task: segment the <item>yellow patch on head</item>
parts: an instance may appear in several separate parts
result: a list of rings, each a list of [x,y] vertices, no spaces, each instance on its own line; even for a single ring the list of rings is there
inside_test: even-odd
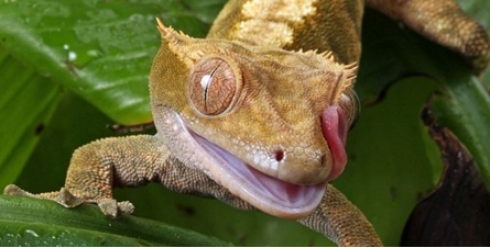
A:
[[[317,10],[315,6],[316,0],[293,0],[288,2],[273,0],[268,1],[256,0],[252,0],[245,3],[242,9],[241,13],[243,21],[236,23],[234,27],[231,35],[234,39],[253,44],[259,39],[262,45],[263,43],[276,47],[282,47],[290,45],[294,42],[294,31],[293,27],[297,27],[303,25],[307,17],[315,14]]]
[[[243,5],[242,14],[245,18],[255,19],[270,20],[274,20],[279,22],[290,23],[300,23],[304,21],[304,17],[315,14],[316,12],[316,8],[314,5],[318,0],[301,0],[283,1],[271,0],[267,1],[259,0],[251,0]]]

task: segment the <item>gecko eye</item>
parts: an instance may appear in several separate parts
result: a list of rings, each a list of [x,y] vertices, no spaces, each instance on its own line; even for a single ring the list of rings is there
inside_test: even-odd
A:
[[[357,120],[360,112],[360,102],[356,92],[351,88],[350,88],[345,92],[343,93],[341,98],[340,105],[343,109],[346,109],[345,113],[349,113],[348,118],[349,126],[352,127]]]
[[[237,88],[239,88],[239,84],[240,76],[235,73],[229,62],[224,59],[216,57],[207,57],[209,58],[204,58],[196,64],[190,76],[188,87],[188,92],[191,103],[197,111],[205,115],[218,115],[223,113],[230,109],[233,101],[237,93]]]

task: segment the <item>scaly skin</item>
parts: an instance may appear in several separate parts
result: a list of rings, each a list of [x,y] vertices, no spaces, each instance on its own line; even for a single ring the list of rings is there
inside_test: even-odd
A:
[[[196,193],[214,197],[241,209],[257,209],[279,217],[296,219],[301,223],[325,235],[342,246],[378,246],[382,244],[372,226],[362,213],[331,185],[326,188],[326,183],[341,174],[346,161],[344,146],[347,130],[357,116],[358,110],[355,94],[352,89],[361,52],[360,37],[361,23],[364,2],[352,0],[301,0],[281,1],[231,0],[216,19],[207,39],[194,39],[159,24],[159,30],[162,36],[162,45],[155,58],[150,77],[150,89],[153,115],[158,132],[155,136],[144,135],[102,139],[81,147],[74,152],[67,174],[65,186],[60,191],[33,195],[12,184],[5,189],[5,193],[54,200],[67,207],[73,207],[85,203],[96,203],[104,214],[114,216],[124,213],[133,213],[134,207],[130,202],[117,202],[112,196],[112,188],[142,185],[150,181],[158,182],[173,190],[184,193]],[[367,0],[366,4],[404,23],[432,39],[457,51],[466,57],[479,73],[488,64],[490,48],[487,35],[478,24],[464,16],[453,2],[446,0],[430,1],[412,0]]]
[[[454,1],[440,0],[433,0],[429,1],[421,0],[396,0],[392,1],[386,0],[367,0],[367,4],[371,7],[383,13],[396,20],[402,21],[406,25],[411,28],[424,35],[428,38],[457,52],[463,55],[466,59],[473,67],[476,73],[480,73],[487,67],[490,60],[490,45],[488,35],[485,29],[476,22],[464,14]]]

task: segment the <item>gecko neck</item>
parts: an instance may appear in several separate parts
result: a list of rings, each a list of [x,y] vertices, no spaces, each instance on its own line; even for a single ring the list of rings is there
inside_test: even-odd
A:
[[[361,54],[360,36],[361,32],[361,23],[365,1],[355,0],[348,1],[338,0],[325,1],[313,0],[305,0],[291,1],[286,4],[282,1],[274,0],[267,1],[255,0],[231,0],[227,4],[214,23],[207,37],[233,40],[255,45],[282,48],[288,50],[314,50],[318,52],[331,51],[336,60],[344,64],[358,62]],[[329,14],[335,11],[335,15]]]

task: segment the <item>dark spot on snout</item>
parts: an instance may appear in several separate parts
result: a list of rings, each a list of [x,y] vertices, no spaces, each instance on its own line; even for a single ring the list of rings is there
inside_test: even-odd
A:
[[[284,159],[284,151],[282,150],[278,150],[276,151],[275,152],[275,157],[276,161],[280,162],[281,161]]]
[[[326,156],[327,155],[323,154],[320,159],[320,164],[323,168],[326,164]]]

